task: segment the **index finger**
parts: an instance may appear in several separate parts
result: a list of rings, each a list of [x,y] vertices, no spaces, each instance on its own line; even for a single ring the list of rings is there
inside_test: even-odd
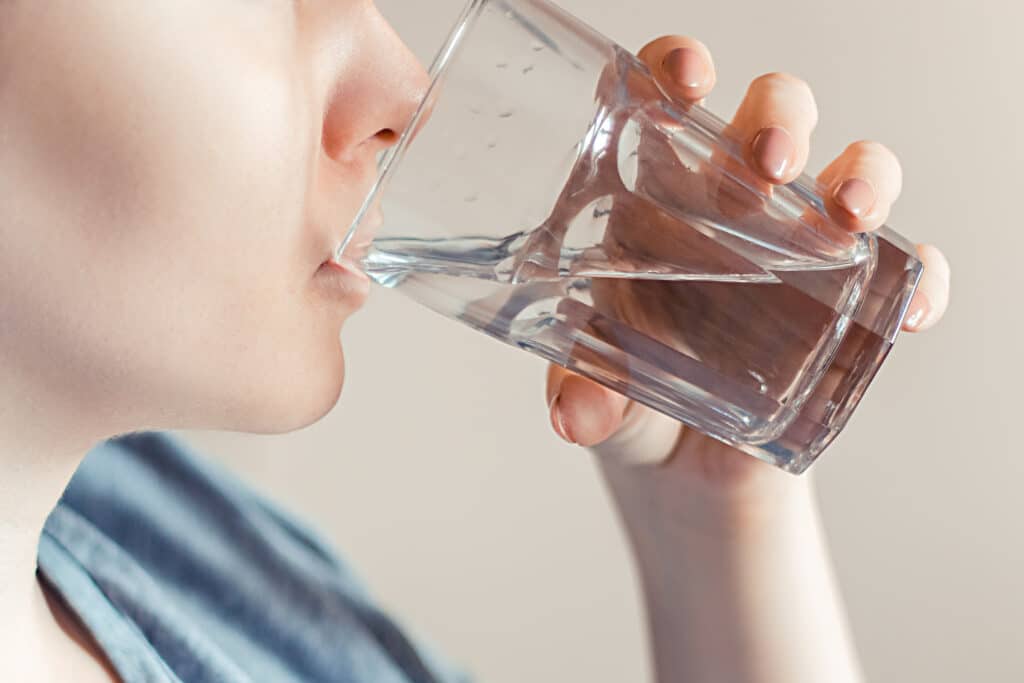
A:
[[[646,64],[660,84],[671,94],[686,102],[699,103],[713,88],[716,78],[714,64],[709,50],[702,42],[692,37],[680,36],[665,36],[648,43],[638,52],[638,58]]]

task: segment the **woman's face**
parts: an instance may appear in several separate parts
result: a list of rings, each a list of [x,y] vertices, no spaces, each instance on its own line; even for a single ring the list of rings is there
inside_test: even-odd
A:
[[[320,267],[337,246],[373,180],[376,154],[395,141],[426,88],[426,74],[368,0],[147,0],[141,3],[100,0],[0,0],[0,351],[6,371],[19,372],[118,429],[188,427],[263,432],[289,431],[317,420],[336,403],[345,374],[339,329],[365,298],[367,281],[353,275],[340,295]]]

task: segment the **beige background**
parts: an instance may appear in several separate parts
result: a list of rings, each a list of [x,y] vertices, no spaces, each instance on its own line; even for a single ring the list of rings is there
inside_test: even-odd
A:
[[[904,195],[889,222],[915,239],[944,247],[954,268],[954,296],[945,324],[922,338],[903,336],[843,436],[816,467],[826,521],[859,647],[872,681],[1024,681],[1024,452],[1011,432],[1023,422],[1020,312],[1024,143],[1020,124],[1023,6],[1016,2],[930,0],[647,2],[564,0],[566,6],[633,50],[663,31],[701,37],[715,54],[720,83],[707,106],[729,118],[750,79],[769,70],[789,70],[812,83],[822,112],[809,168],[815,172],[854,138],[884,140],[902,157],[906,177]],[[387,605],[485,681],[640,681],[646,668],[641,626],[628,555],[587,455],[558,442],[547,426],[541,361],[441,319],[393,293],[380,290],[345,332],[350,378],[334,413],[307,430],[277,437],[189,432],[183,434],[316,523],[349,555]],[[382,0],[378,3],[420,55],[429,57],[463,0]]]

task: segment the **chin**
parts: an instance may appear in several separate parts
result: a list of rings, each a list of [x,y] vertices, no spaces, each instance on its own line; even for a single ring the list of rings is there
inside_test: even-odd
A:
[[[332,361],[317,368],[313,379],[310,383],[309,393],[304,397],[297,397],[297,403],[305,406],[304,414],[296,415],[295,419],[296,425],[293,429],[299,429],[316,423],[329,413],[336,405],[342,392],[345,378],[345,358],[339,341],[336,353]]]
[[[305,428],[319,421],[333,409],[339,400],[344,385],[345,373],[344,355],[339,345],[329,358],[320,356],[322,362],[315,367],[292,376],[289,381],[269,384],[270,392],[264,390],[264,396],[254,405],[252,401],[245,401],[239,406],[241,419],[233,421],[241,424],[234,430],[260,434],[282,434]]]

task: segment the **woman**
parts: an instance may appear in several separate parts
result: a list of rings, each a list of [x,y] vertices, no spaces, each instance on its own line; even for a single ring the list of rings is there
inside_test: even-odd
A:
[[[96,0],[0,0],[0,603],[5,618],[1,680],[249,681],[335,680],[396,681],[457,680],[458,676],[373,606],[354,578],[310,533],[167,436],[142,431],[196,427],[278,434],[311,424],[332,409],[342,388],[344,361],[337,333],[366,297],[367,280],[354,270],[346,276],[350,294],[343,303],[326,294],[324,263],[373,179],[375,155],[394,142],[427,86],[426,74],[370,3],[360,0],[309,3],[184,0],[113,3]],[[552,367],[546,385],[552,425],[561,437],[595,451],[633,545],[648,612],[656,672],[660,681],[854,681],[860,677],[829,568],[809,477],[792,477],[637,406],[579,376]],[[817,114],[810,88],[792,76],[773,72],[753,81],[732,122],[746,141],[750,165],[771,183],[787,183],[803,171]],[[882,224],[901,187],[896,157],[878,143],[856,142],[822,172],[830,215],[852,231],[872,230]],[[708,49],[692,38],[664,37],[647,45],[639,55],[679,98],[700,102],[716,77]],[[921,246],[926,271],[903,327],[923,331],[941,318],[948,298],[948,267],[936,248]],[[44,522],[78,464],[94,444],[118,435],[94,449],[39,537]]]

